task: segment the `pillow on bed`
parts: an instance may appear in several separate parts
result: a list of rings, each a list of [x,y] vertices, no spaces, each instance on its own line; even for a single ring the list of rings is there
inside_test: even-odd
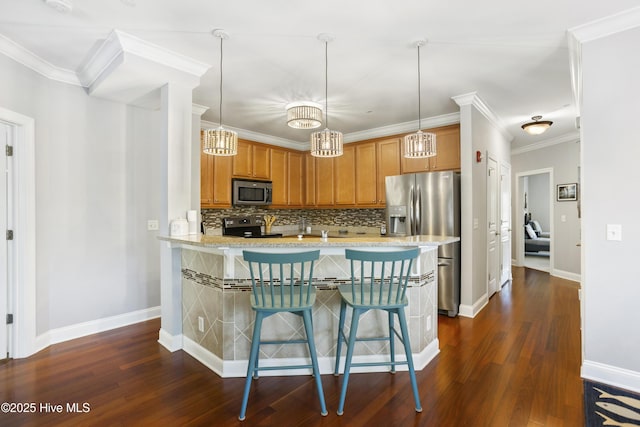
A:
[[[537,239],[538,237],[537,235],[530,224],[526,224],[525,227],[526,232],[529,238],[532,239]]]
[[[542,231],[542,229],[539,222],[537,220],[533,220],[529,222],[533,225],[533,228],[536,234],[539,236]]]

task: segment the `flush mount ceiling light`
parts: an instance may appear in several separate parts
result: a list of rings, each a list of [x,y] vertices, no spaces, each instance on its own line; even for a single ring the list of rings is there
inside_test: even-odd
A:
[[[203,151],[207,154],[222,156],[232,156],[237,154],[238,136],[236,132],[224,129],[222,125],[222,111],[223,99],[222,95],[223,81],[223,41],[229,37],[227,33],[221,30],[215,30],[212,34],[220,39],[220,83],[219,90],[220,94],[219,99],[219,120],[220,126],[215,129],[208,129],[203,132]]]
[[[320,105],[312,102],[296,102],[288,104],[286,107],[287,113],[287,125],[296,129],[311,129],[319,127],[322,122],[322,111]]]
[[[417,49],[418,67],[417,66],[418,73],[418,132],[404,136],[404,157],[409,158],[424,158],[436,156],[436,136],[434,133],[426,132],[422,132],[421,127],[421,79],[420,56],[420,47],[426,44],[426,40],[420,40],[415,44]]]
[[[539,115],[532,117],[533,122],[526,123],[521,126],[524,131],[532,135],[538,135],[543,133],[554,123],[551,121],[539,121],[543,117]]]
[[[73,7],[72,0],[45,0],[45,3],[56,10],[61,13],[67,13],[71,12]]]
[[[325,43],[325,123],[326,127],[324,130],[315,132],[311,134],[311,155],[317,157],[336,157],[343,155],[343,134],[338,131],[329,130],[328,123],[328,43],[334,39],[330,34],[320,34],[318,37],[319,40]]]

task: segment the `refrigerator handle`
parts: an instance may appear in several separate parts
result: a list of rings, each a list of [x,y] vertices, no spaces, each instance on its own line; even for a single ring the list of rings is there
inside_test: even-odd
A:
[[[414,188],[411,184],[409,191],[409,224],[408,235],[413,235],[414,225],[414,205],[415,207],[414,198]]]
[[[421,211],[421,193],[420,188],[417,188],[416,195],[416,205],[415,209],[416,215],[416,224],[415,231],[414,235],[418,235],[421,234],[422,230]]]

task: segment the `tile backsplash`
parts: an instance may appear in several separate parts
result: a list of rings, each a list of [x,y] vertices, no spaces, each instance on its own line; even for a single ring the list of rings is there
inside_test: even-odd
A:
[[[259,207],[238,207],[240,208],[222,209],[202,209],[202,219],[206,228],[216,228],[218,229],[222,227],[222,218],[231,216],[264,215],[275,215],[277,219],[275,224],[279,226],[293,226],[298,224],[300,218],[304,218],[307,224],[313,225],[320,225],[340,227],[373,227],[378,228],[385,223],[384,214],[385,208],[375,209],[267,209]]]

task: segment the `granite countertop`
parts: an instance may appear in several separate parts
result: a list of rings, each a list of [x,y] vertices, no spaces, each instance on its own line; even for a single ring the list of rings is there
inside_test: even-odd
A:
[[[325,241],[314,235],[305,235],[300,239],[295,235],[276,238],[249,238],[213,235],[165,236],[159,236],[158,239],[177,245],[183,245],[216,248],[278,247],[374,247],[397,246],[438,246],[459,241],[460,237],[423,235],[400,237],[391,237],[368,233],[362,234],[351,233],[346,236],[331,236]]]

